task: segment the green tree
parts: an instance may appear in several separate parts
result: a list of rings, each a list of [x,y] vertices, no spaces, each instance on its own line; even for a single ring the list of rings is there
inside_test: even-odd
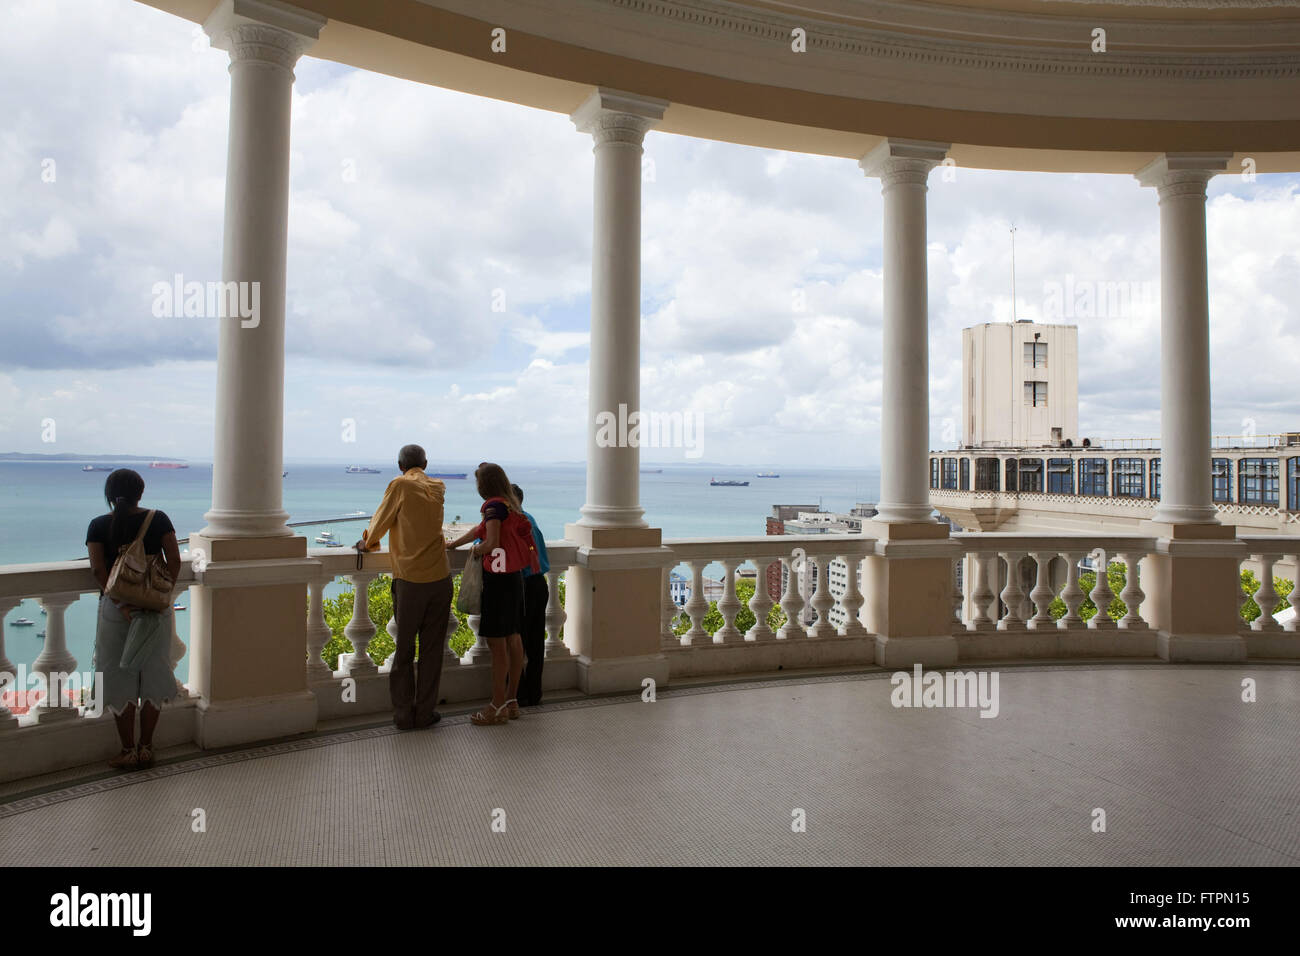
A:
[[[1117,621],[1127,614],[1129,608],[1118,597],[1126,585],[1126,566],[1120,562],[1110,562],[1107,567],[1107,582],[1113,596],[1108,606],[1108,612],[1111,618]],[[1097,614],[1097,607],[1089,595],[1097,583],[1095,571],[1085,571],[1079,574],[1078,583],[1080,589],[1086,596],[1079,609],[1079,615],[1084,621],[1088,621]],[[1058,596],[1051,603],[1049,612],[1054,620],[1058,620],[1068,614],[1068,609],[1063,600]]]

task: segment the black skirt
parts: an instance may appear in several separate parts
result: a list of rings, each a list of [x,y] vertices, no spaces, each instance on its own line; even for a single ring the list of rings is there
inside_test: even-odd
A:
[[[483,574],[482,610],[478,635],[485,638],[502,638],[522,633],[524,618],[524,590],[522,572],[492,572],[485,570]]]

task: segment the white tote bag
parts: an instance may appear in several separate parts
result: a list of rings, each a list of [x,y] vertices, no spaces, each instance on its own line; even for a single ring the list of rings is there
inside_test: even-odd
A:
[[[468,560],[462,573],[456,603],[456,609],[462,613],[472,615],[481,615],[481,607],[483,584],[483,571],[480,557],[476,556]]]

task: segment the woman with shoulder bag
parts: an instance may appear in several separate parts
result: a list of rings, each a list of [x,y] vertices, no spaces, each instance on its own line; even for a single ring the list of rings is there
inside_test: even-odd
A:
[[[91,569],[101,589],[94,653],[94,671],[102,676],[103,705],[114,715],[122,749],[108,764],[122,769],[147,768],[153,764],[152,742],[162,703],[176,696],[179,688],[170,662],[171,596],[180,567],[180,554],[174,527],[165,512],[138,507],[145,487],[142,477],[131,469],[117,469],[107,476],[104,493],[111,512],[91,520],[86,538]],[[127,642],[134,622],[137,632],[148,626],[152,637],[142,646]],[[139,747],[135,743],[135,721],[137,708],[140,714]],[[166,624],[166,639],[159,639],[160,630]]]
[[[521,635],[524,615],[524,589],[522,571],[519,567],[507,570],[507,540],[502,536],[512,515],[523,515],[505,472],[498,464],[484,462],[475,472],[477,489],[484,502],[481,508],[483,522],[447,546],[453,549],[476,539],[480,542],[471,549],[468,561],[481,560],[483,581],[479,633],[487,642],[491,653],[493,692],[491,704],[471,716],[471,722],[478,726],[503,724],[519,716],[518,689],[524,665],[524,653]]]

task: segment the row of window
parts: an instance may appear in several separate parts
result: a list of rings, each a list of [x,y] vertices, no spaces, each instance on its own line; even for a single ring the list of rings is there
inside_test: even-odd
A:
[[[1159,499],[1161,490],[1161,460],[1136,458],[1081,458],[1077,463],[1071,458],[1010,458],[982,457],[974,459],[974,490],[1037,492],[1076,494],[1076,470],[1078,494],[1084,496],[1142,498]],[[1237,461],[1236,503],[1280,507],[1282,458],[1242,458]],[[971,490],[971,459],[967,458],[930,458],[930,487],[934,489]],[[1232,460],[1214,457],[1211,470],[1214,502],[1234,502]],[[1300,511],[1300,456],[1286,459],[1286,508]]]

